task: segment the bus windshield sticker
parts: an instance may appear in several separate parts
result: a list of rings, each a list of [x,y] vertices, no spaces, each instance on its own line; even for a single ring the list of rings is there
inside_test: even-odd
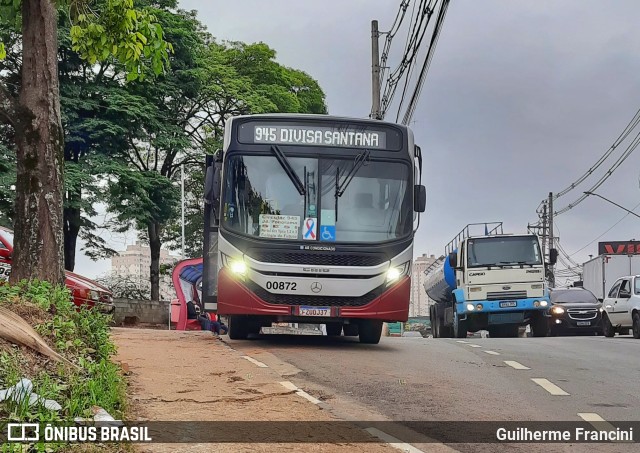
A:
[[[300,224],[300,216],[282,215],[260,214],[259,218],[260,228],[259,237],[281,239],[298,239],[299,228]]]
[[[307,216],[310,217],[314,218],[317,217],[316,206],[317,205],[311,204],[310,204],[308,208]]]
[[[336,228],[334,225],[328,226],[330,225],[322,225],[320,228],[320,239],[321,241],[330,242],[335,242],[336,240]]]
[[[303,240],[317,240],[316,228],[317,222],[317,218],[310,218],[312,217],[304,219],[303,232]]]

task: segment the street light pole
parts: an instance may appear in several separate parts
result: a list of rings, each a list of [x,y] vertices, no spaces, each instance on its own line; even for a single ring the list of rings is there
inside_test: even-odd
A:
[[[606,198],[598,194],[591,192],[584,192],[584,194],[589,195],[593,195],[598,197],[622,209],[628,213],[640,218],[640,215]]]
[[[181,200],[182,228],[181,226],[182,232],[182,238],[181,249],[182,259],[185,259],[185,185],[184,164],[181,164]]]

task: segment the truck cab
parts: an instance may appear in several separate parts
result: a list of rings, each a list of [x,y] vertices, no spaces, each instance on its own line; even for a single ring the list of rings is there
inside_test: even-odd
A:
[[[516,337],[520,326],[530,325],[534,336],[546,336],[548,332],[548,321],[546,313],[550,304],[549,293],[545,280],[545,258],[541,250],[539,239],[535,234],[504,234],[501,223],[497,223],[490,231],[491,224],[470,224],[445,247],[445,259],[441,269],[426,278],[425,288],[429,297],[436,302],[431,311],[434,327],[434,336],[444,337],[451,336],[461,338],[466,337],[468,333],[487,329],[492,337]],[[472,235],[470,227],[484,226],[484,234]],[[553,250],[550,254],[550,261],[554,261],[557,254]]]
[[[603,329],[605,337],[613,337],[616,333],[623,334],[628,334],[631,328],[634,338],[640,339],[640,275],[634,276],[625,276],[620,278],[614,283],[606,297],[603,304],[606,315],[603,321]]]

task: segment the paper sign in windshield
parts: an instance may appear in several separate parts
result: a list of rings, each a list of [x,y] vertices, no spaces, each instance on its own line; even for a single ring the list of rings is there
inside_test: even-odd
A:
[[[298,235],[300,224],[300,216],[280,215],[260,214],[259,218],[260,226],[260,237],[283,239],[298,239]]]

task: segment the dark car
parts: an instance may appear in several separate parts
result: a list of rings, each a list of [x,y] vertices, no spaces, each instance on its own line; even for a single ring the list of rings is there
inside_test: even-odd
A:
[[[593,294],[588,290],[580,288],[569,288],[567,289],[555,289],[550,291],[551,305],[549,312],[549,319],[550,335],[556,335],[569,332],[582,333],[602,334],[602,314],[603,310],[602,305]]]

